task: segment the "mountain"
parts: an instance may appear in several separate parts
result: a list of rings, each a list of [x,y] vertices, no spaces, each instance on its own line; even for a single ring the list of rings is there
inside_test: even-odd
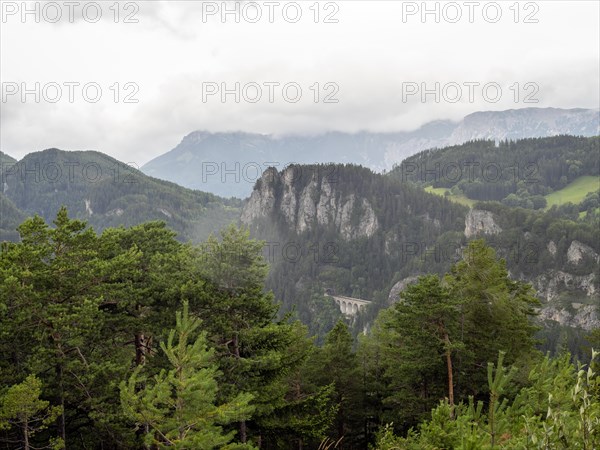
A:
[[[526,108],[513,110],[480,112],[466,116],[458,125],[448,140],[449,146],[477,139],[502,140],[513,140],[531,137],[541,137],[565,134],[576,136],[592,136],[600,134],[600,110],[578,109],[536,108]]]
[[[577,348],[577,340],[584,332],[600,325],[600,217],[597,198],[590,197],[590,208],[582,213],[578,205],[568,204],[543,210],[526,209],[496,202],[475,202],[472,209],[448,201],[448,197],[429,194],[417,183],[397,177],[395,173],[377,174],[366,168],[352,165],[292,165],[282,170],[271,168],[263,173],[241,213],[241,221],[251,228],[253,235],[268,242],[266,252],[271,264],[268,286],[282,302],[284,311],[293,311],[318,334],[341,312],[323,292],[332,291],[337,295],[371,302],[354,317],[355,330],[361,330],[372,322],[378,310],[397,300],[397,293],[417,276],[427,273],[445,273],[458,258],[469,240],[483,237],[506,262],[512,277],[532,283],[542,304],[539,319],[550,342],[567,338],[570,348]],[[535,148],[547,148],[555,161],[562,162],[570,155],[586,153],[592,139],[558,137],[535,140]],[[508,160],[522,149],[531,148],[532,139],[516,141],[512,150],[507,146],[495,148],[500,161]],[[459,160],[466,150],[472,150],[473,142],[444,150],[447,160]],[[434,166],[436,151],[421,154],[421,162]]]
[[[496,141],[567,134],[571,135],[592,136],[600,134],[600,110],[540,108],[527,108],[495,112],[477,112],[467,116],[459,122],[437,121],[427,123],[415,131],[391,133],[379,133],[363,132],[353,134],[337,132],[332,132],[316,136],[274,136],[238,132],[230,133],[211,133],[204,131],[196,131],[189,134],[172,150],[150,161],[140,169],[150,176],[171,181],[186,187],[211,192],[226,197],[233,196],[244,198],[250,195],[255,182],[267,167],[272,166],[282,169],[292,163],[308,164],[319,163],[348,163],[359,164],[377,171],[388,170],[405,158],[425,149],[438,148],[459,144],[473,140],[487,139]]]
[[[429,194],[417,186],[375,173],[368,168],[352,165],[315,165],[292,165],[280,171],[273,167],[264,172],[250,198],[245,204],[241,216],[241,221],[249,227],[254,236],[267,242],[266,254],[271,265],[267,286],[283,304],[283,312],[295,310],[304,323],[309,324],[313,333],[320,334],[334,324],[340,313],[323,294],[328,289],[340,295],[373,301],[366,315],[357,317],[357,329],[361,329],[371,320],[378,309],[388,305],[388,293],[394,283],[412,274],[435,270],[436,264],[422,263],[412,258],[417,248],[433,247],[438,242],[450,242],[461,238],[467,208],[451,203],[445,198]]]
[[[7,164],[13,164],[17,161],[9,155],[1,151],[0,152],[0,165]]]
[[[16,228],[27,218],[27,214],[22,211],[8,198],[2,193],[0,193],[0,241],[17,241],[19,237]]]
[[[152,220],[163,220],[184,240],[201,241],[214,231],[239,218],[240,201],[222,199],[212,194],[187,189],[169,182],[152,178],[129,166],[101,153],[93,151],[63,151],[56,149],[49,149],[29,154],[20,161],[1,165],[2,191],[0,195],[0,240],[14,240],[16,236],[14,229],[27,216],[38,214],[47,221],[52,221],[61,205],[66,205],[72,217],[87,220],[97,231],[120,225],[129,226]]]
[[[543,304],[541,314],[549,334],[579,336],[580,330],[600,325],[597,306],[600,301],[600,220],[598,195],[586,197],[582,205],[565,204],[535,211],[497,202],[475,202],[471,209],[451,201],[453,197],[427,193],[420,181],[398,176],[397,170],[384,174],[353,164],[292,164],[283,169],[269,168],[260,175],[248,200],[226,199],[152,178],[104,154],[90,151],[72,152],[51,149],[26,155],[21,161],[2,165],[0,203],[0,240],[17,240],[16,227],[27,215],[38,214],[50,222],[61,205],[66,205],[73,216],[89,221],[98,232],[109,226],[132,225],[151,220],[163,220],[185,240],[199,241],[228,223],[239,221],[248,226],[255,237],[266,240],[265,254],[271,266],[267,286],[283,304],[282,312],[295,312],[319,337],[331,329],[342,313],[331,296],[324,296],[324,291],[369,302],[354,319],[355,331],[370,325],[378,310],[396,301],[398,291],[421,273],[445,273],[471,238],[483,237],[505,258],[512,276],[533,283]],[[549,188],[563,169],[570,177],[596,170],[593,150],[597,148],[598,138],[557,137],[521,140],[508,144],[478,141],[418,155],[412,161],[430,167],[455,161],[512,162],[537,156],[541,174],[553,174],[543,186]],[[583,172],[572,172],[574,164]]]

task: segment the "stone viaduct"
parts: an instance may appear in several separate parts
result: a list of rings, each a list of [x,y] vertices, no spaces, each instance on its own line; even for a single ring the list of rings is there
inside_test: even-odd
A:
[[[371,303],[371,301],[355,298],[337,295],[331,290],[327,288],[325,295],[333,298],[336,303],[339,307],[341,312],[346,315],[351,316],[357,315],[358,311],[362,308]]]

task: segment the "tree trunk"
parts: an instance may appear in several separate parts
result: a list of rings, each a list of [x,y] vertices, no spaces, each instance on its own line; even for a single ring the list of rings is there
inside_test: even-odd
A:
[[[140,366],[145,364],[149,338],[148,338],[142,333],[136,333],[134,337],[135,355],[135,365]],[[136,432],[136,435],[141,436],[148,434],[150,430],[148,423],[144,423],[142,427]],[[147,449],[151,448],[148,445],[144,444],[143,448]]]
[[[148,344],[148,338],[142,333],[136,333],[134,338],[135,348],[135,362],[136,366],[144,365],[146,361],[146,356]]]
[[[59,417],[59,434],[63,441],[66,450],[66,430],[65,407],[64,391],[63,376],[63,366],[59,363],[56,368],[58,378],[59,382],[60,396],[60,404],[62,409],[61,413]]]
[[[448,385],[449,403],[451,407],[451,416],[453,419],[454,411],[453,412],[454,405],[454,400],[453,377],[453,368],[451,354],[450,342],[449,337],[447,333],[445,333],[444,338],[446,346],[446,357],[448,377]]]
[[[241,420],[239,424],[239,428],[240,440],[243,444],[247,442],[247,429],[245,420]],[[241,359],[240,353],[238,335],[237,331],[234,335],[232,340],[233,346],[234,355],[236,359]]]
[[[345,424],[344,415],[345,413],[343,405],[343,398],[341,398],[339,404],[340,406],[338,412],[338,438],[342,438],[344,435],[345,428]]]
[[[23,449],[26,450],[30,450],[29,440],[28,431],[29,433],[28,426],[28,421],[29,420],[25,419],[22,429],[23,433]]]

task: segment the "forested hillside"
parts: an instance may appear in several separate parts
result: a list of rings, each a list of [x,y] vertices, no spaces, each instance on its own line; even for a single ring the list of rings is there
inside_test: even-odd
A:
[[[284,170],[268,169],[257,182],[252,196],[242,204],[149,178],[127,166],[94,152],[68,153],[50,149],[3,166],[4,191],[1,195],[3,242],[0,257],[0,442],[7,448],[185,448],[276,449],[455,448],[464,435],[473,448],[522,448],[525,442],[545,442],[548,448],[572,448],[575,441],[596,447],[599,423],[597,374],[578,371],[578,364],[592,361],[591,347],[600,347],[599,320],[600,217],[594,192],[578,204],[567,203],[542,210],[515,207],[498,202],[474,202],[471,209],[425,191],[421,184],[353,165],[291,165]],[[367,301],[365,308],[343,313],[335,295]],[[239,217],[247,229],[223,226]],[[220,235],[200,239],[201,233],[221,229]],[[546,430],[568,430],[565,439]]]
[[[315,165],[311,166],[291,166],[280,172],[274,169],[265,171],[242,213],[242,219],[257,237],[268,242],[272,265],[267,284],[282,302],[284,311],[295,310],[301,319],[311,326],[311,330],[322,334],[330,329],[339,314],[331,299],[323,296],[325,289],[331,289],[339,294],[373,301],[372,306],[357,318],[356,331],[374,318],[377,310],[389,304],[388,295],[393,284],[410,275],[445,270],[458,254],[451,254],[448,260],[430,252],[437,245],[461,244],[464,240],[464,222],[467,209],[440,197],[426,193],[419,187],[378,174],[360,166],[346,165]]]
[[[14,158],[7,154],[1,151],[0,152],[0,165],[7,164],[15,163],[16,161]]]
[[[265,171],[243,209],[240,220],[251,227],[253,235],[266,241],[264,252],[270,267],[267,284],[282,304],[281,314],[292,311],[321,340],[343,314],[326,291],[372,302],[352,318],[354,334],[369,328],[379,310],[396,301],[399,290],[418,276],[427,273],[443,273],[458,259],[468,240],[483,235],[506,261],[513,276],[533,283],[542,304],[544,331],[550,334],[547,349],[554,351],[562,345],[579,355],[584,332],[598,323],[598,296],[599,212],[598,195],[592,192],[578,205],[563,204],[540,212],[497,203],[477,204],[472,212],[446,198],[425,193],[418,182],[399,179],[397,171],[382,176],[358,165],[293,165],[282,171]],[[176,232],[178,240],[198,242],[240,217],[240,203],[153,179],[124,164],[95,152],[67,152],[48,150],[29,155],[20,162],[3,164],[4,194],[0,194],[0,231],[4,240],[18,240],[16,228],[26,217],[37,213],[49,222],[64,203],[76,218],[86,219],[98,233],[110,226],[133,225],[150,220],[163,220]],[[538,155],[549,154],[548,164],[558,167],[569,157],[585,160],[583,149],[597,145],[597,139],[559,137],[539,140],[524,140],[496,148],[488,142],[475,142],[439,151],[449,162],[454,152],[490,162],[491,154],[503,155],[512,146],[514,155],[520,155],[523,147]],[[426,167],[435,167],[436,152],[422,154],[419,161]],[[511,160],[507,155],[496,160]]]
[[[557,136],[553,137],[499,142],[497,146],[494,141],[482,140],[437,150],[428,150],[406,159],[389,174],[395,178],[435,188],[444,188],[454,195],[463,195],[472,200],[493,200],[500,201],[510,206],[517,206],[533,209],[540,209],[546,207],[545,196],[566,187],[569,183],[582,176],[600,176],[600,137]],[[600,181],[597,181],[593,191],[600,190]]]
[[[264,289],[267,267],[261,242],[250,239],[248,232],[232,226],[197,246],[182,244],[161,222],[150,222],[129,228],[107,228],[99,236],[82,221],[71,219],[63,207],[50,227],[39,217],[27,219],[19,228],[19,243],[3,242],[0,255],[0,439],[3,448],[105,449],[179,448],[184,449],[330,449],[454,448],[467,438],[472,448],[523,448],[524,443],[544,443],[545,448],[594,448],[600,445],[600,377],[591,369],[578,371],[567,355],[556,359],[544,358],[534,347],[536,297],[530,285],[510,278],[504,263],[483,240],[473,240],[443,278],[433,274],[421,278],[402,292],[398,303],[380,312],[371,332],[355,341],[343,319],[338,321],[318,347],[304,325],[288,316],[277,320],[278,298]],[[600,345],[597,331],[588,336],[589,344]],[[586,346],[583,360],[589,364],[593,356]]]
[[[171,183],[149,177],[132,167],[101,153],[92,151],[68,152],[54,149],[29,154],[19,162],[7,162],[3,164],[1,174],[4,198],[11,201],[0,201],[3,229],[9,231],[0,238],[5,239],[14,238],[14,226],[26,216],[37,214],[50,221],[62,205],[67,206],[75,218],[85,219],[99,231],[111,226],[125,225],[129,226],[152,220],[163,220],[179,234],[180,239],[198,242],[206,238],[212,232],[236,220],[239,215],[240,201],[223,199],[212,194],[186,189]]]
[[[590,214],[580,215],[580,205],[568,204],[542,211],[510,207],[497,202],[479,203],[471,210],[424,191],[413,182],[399,180],[393,175],[379,175],[358,166],[292,166],[283,171],[270,170],[264,173],[242,213],[242,219],[256,236],[268,242],[266,253],[272,265],[267,284],[283,303],[283,311],[294,311],[313,332],[323,336],[341,315],[339,306],[324,293],[327,288],[340,295],[371,301],[369,305],[351,318],[355,334],[369,327],[379,310],[397,301],[398,292],[417,276],[428,273],[444,273],[458,258],[470,239],[481,236],[504,258],[513,277],[533,283],[541,303],[540,334],[549,338],[541,349],[556,352],[562,345],[579,355],[585,333],[600,324],[599,291],[600,217],[590,202]]]

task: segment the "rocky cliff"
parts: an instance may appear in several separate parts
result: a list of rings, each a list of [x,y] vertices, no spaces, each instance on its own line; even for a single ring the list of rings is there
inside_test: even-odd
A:
[[[542,273],[535,276],[511,273],[512,277],[517,277],[532,284],[542,304],[539,314],[540,319],[554,321],[566,326],[578,327],[587,330],[600,327],[600,296],[598,290],[599,279],[597,269],[600,257],[594,249],[587,245],[576,240],[572,240],[563,255],[559,255],[556,243],[551,240],[544,246],[535,245],[533,241],[528,241],[533,237],[529,231],[523,234],[524,242],[523,246],[527,249],[525,257],[532,257],[532,261],[540,259],[545,251],[552,257],[548,259],[553,261],[559,256],[565,261],[561,269],[549,267]],[[501,238],[502,229],[499,224],[500,218],[490,211],[485,210],[471,209],[466,216],[464,233],[467,238],[485,237],[489,239],[497,234]],[[595,270],[589,273],[575,274],[570,272],[577,271],[586,260],[592,263]],[[398,289],[395,290],[394,297],[398,295]]]
[[[248,225],[264,219],[275,217],[284,220],[288,228],[299,234],[319,226],[332,228],[347,240],[363,237],[371,237],[379,228],[378,220],[370,200],[354,192],[348,192],[342,189],[335,179],[330,177],[316,166],[299,176],[298,166],[290,166],[280,172],[275,168],[270,168],[265,171],[258,182],[250,198],[244,207],[241,216],[241,221]]]
[[[494,235],[499,233],[503,230],[497,224],[493,214],[489,211],[483,210],[471,209],[468,213],[465,220],[465,237],[470,238],[480,234],[487,235]]]

